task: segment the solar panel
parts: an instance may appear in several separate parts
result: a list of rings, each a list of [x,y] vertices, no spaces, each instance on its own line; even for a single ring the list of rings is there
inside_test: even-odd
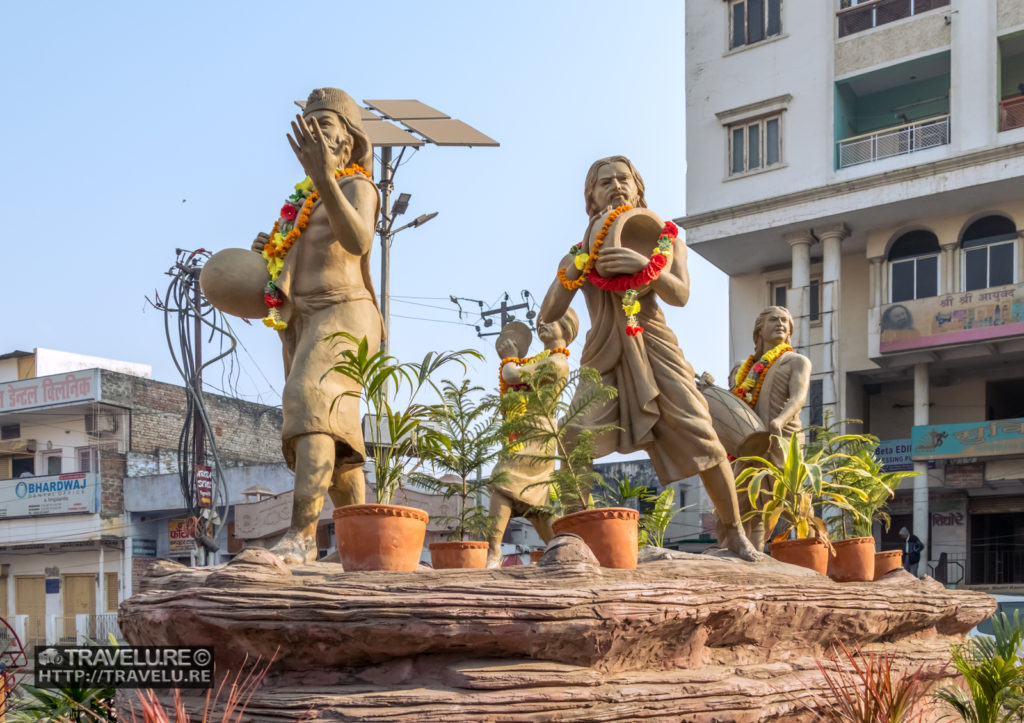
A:
[[[373,120],[364,120],[363,127],[373,146],[406,146],[417,147],[425,145],[425,141],[409,133],[395,125],[380,118]]]
[[[407,100],[363,100],[367,105],[393,120],[444,119],[451,117],[417,100],[409,99]]]
[[[422,135],[432,142],[439,146],[499,146],[499,143],[463,122],[457,119],[442,119],[402,120],[403,125]]]

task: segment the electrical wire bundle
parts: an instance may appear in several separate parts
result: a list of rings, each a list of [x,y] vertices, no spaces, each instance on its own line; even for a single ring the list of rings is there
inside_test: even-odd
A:
[[[165,334],[172,358],[187,391],[183,425],[179,437],[177,450],[178,472],[184,504],[189,520],[189,532],[210,552],[218,549],[214,542],[227,518],[228,495],[216,442],[203,396],[202,371],[235,353],[236,341],[222,316],[199,292],[199,275],[203,263],[211,254],[204,249],[189,251],[177,249],[176,263],[166,272],[171,278],[163,301],[158,296],[154,306],[164,312]],[[213,473],[212,514],[206,513],[199,505],[194,473],[195,465],[206,464],[206,459],[211,459]],[[196,351],[201,350],[202,338],[197,338],[203,326],[209,327],[209,343],[219,339],[218,356],[204,362]],[[205,459],[196,459],[196,416],[202,421],[202,441],[206,450]]]

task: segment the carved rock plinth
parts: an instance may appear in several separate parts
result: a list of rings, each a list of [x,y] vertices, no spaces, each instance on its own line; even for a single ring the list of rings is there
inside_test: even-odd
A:
[[[322,563],[289,569],[274,563],[265,552],[248,551],[226,566],[201,569],[156,567],[144,581],[144,592],[122,603],[119,625],[131,644],[213,645],[219,671],[240,669],[246,659],[275,657],[271,671],[247,709],[247,721],[329,720],[623,720],[652,719],[702,721],[811,720],[814,699],[826,689],[814,658],[825,659],[836,640],[863,651],[891,653],[900,671],[922,670],[929,682],[949,682],[949,647],[995,608],[991,596],[947,589],[931,580],[918,581],[899,569],[875,583],[838,584],[821,575],[769,560],[749,564],[726,556],[646,551],[637,570],[600,569],[576,540],[558,537],[540,564],[499,570],[423,570],[405,573],[342,572],[340,566]]]

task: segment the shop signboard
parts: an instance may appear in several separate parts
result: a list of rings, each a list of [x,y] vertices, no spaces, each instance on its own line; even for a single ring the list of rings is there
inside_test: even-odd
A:
[[[195,481],[198,507],[202,509],[212,509],[213,479],[211,467],[203,465],[195,465]]]
[[[57,475],[26,477],[0,481],[0,520],[11,518],[74,514],[92,514],[97,511],[99,494],[98,475],[94,473],[81,472]]]
[[[1024,283],[955,293],[885,305],[880,314],[880,352],[884,354],[928,347],[974,342],[1020,335],[1024,334]]]
[[[876,451],[876,457],[883,463],[883,472],[911,471],[915,468],[911,457],[912,441],[909,437],[900,439],[881,440]]]
[[[168,521],[169,551],[172,555],[175,554],[190,553],[195,547],[194,536],[195,538],[195,525],[193,519],[172,519]]]
[[[965,457],[986,457],[1024,455],[1024,418],[1018,418],[955,424],[916,426],[912,428],[913,460],[946,459]]]
[[[945,468],[945,486],[949,488],[957,488],[961,489],[974,488],[982,488],[984,479],[984,469],[985,467],[983,463],[973,463],[971,464],[947,464]]]
[[[22,380],[0,383],[0,411],[12,411],[99,399],[99,382],[97,369],[89,369]]]

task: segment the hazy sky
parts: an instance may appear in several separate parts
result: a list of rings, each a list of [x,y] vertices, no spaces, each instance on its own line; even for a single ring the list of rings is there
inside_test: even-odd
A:
[[[488,355],[472,372],[477,384],[497,385],[493,339],[480,340],[471,326],[461,325],[449,294],[495,303],[506,290],[517,302],[524,288],[541,299],[562,256],[584,231],[583,178],[592,160],[615,153],[630,156],[646,179],[648,204],[665,219],[684,215],[684,33],[682,0],[617,3],[586,0],[535,2],[334,2],[295,4],[256,2],[68,2],[6,3],[0,64],[7,107],[0,123],[0,199],[6,224],[2,352],[42,347],[150,364],[157,379],[178,383],[164,336],[163,317],[144,301],[165,290],[176,249],[247,247],[257,232],[270,228],[284,199],[303,174],[284,137],[299,100],[316,86],[340,86],[357,99],[416,98],[470,124],[502,143],[500,148],[422,148],[398,170],[395,190],[414,196],[400,223],[434,210],[441,214],[427,225],[398,234],[392,251],[392,352],[404,360],[418,360],[427,350],[477,347]],[[668,317],[692,366],[723,379],[728,370],[726,277],[691,252],[692,302],[684,309],[667,307]],[[240,343],[238,391],[243,397],[278,405],[283,376],[277,335],[258,323],[234,321]],[[217,371],[206,378],[219,388],[226,383]],[[574,305],[588,327],[581,295]],[[700,169],[692,169],[690,183],[701,183]],[[379,273],[379,245],[371,265]]]

